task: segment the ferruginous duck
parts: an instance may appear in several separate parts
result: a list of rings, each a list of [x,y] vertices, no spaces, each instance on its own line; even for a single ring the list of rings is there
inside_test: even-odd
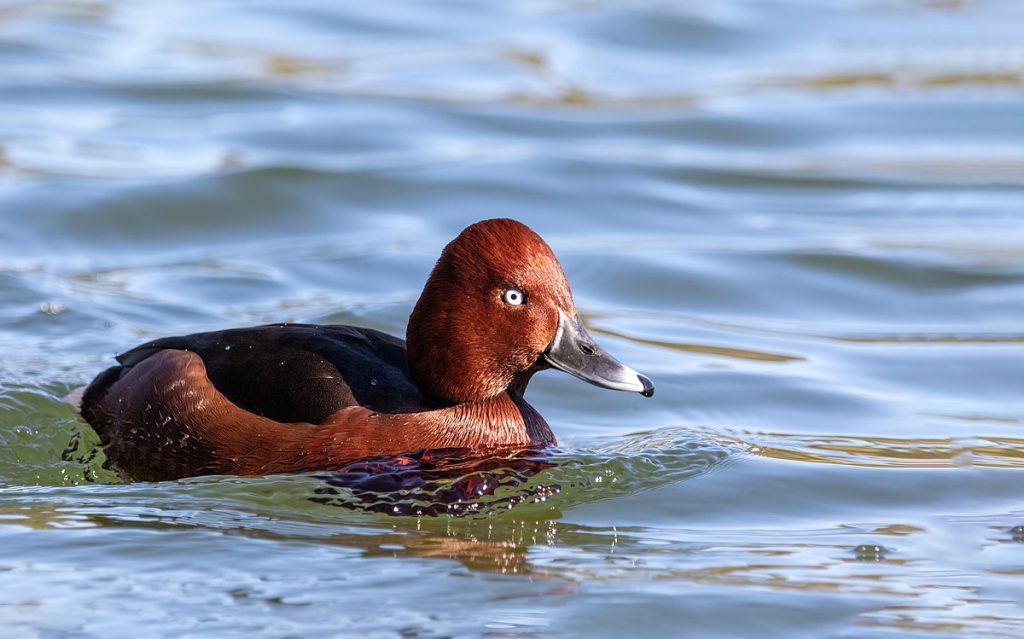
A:
[[[373,329],[335,325],[279,324],[155,339],[116,357],[118,364],[99,374],[81,395],[81,413],[101,437],[109,464],[131,479],[156,481],[210,474],[256,475],[332,468],[361,457],[398,454],[423,449],[537,447],[556,443],[546,421],[523,397],[533,374],[554,367],[600,387],[653,395],[653,382],[607,354],[593,339],[580,320],[563,270],[547,243],[530,228],[512,219],[492,219],[470,225],[444,248],[409,319],[406,341]]]

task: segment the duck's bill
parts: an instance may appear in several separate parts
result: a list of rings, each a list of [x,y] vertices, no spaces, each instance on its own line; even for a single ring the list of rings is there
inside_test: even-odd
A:
[[[654,393],[655,387],[650,379],[618,361],[603,350],[595,341],[580,321],[571,319],[559,308],[559,320],[554,339],[541,358],[549,365],[602,388],[640,393],[646,397],[651,397]]]

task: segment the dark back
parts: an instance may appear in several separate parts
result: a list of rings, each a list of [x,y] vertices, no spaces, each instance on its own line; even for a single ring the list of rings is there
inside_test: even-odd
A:
[[[385,413],[416,410],[418,406],[409,402],[421,397],[410,377],[404,341],[373,329],[345,326],[290,324],[277,324],[250,328],[234,329],[158,339],[120,355],[117,359],[127,369],[163,349],[188,350],[200,356],[215,387],[231,401],[243,409],[276,421],[319,423],[343,407],[357,405]]]

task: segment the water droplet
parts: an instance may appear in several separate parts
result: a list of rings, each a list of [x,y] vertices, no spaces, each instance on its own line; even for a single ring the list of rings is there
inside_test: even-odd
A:
[[[227,351],[231,349],[231,347],[230,345],[226,345],[224,348],[225,351]]]
[[[873,544],[862,544],[853,549],[855,553],[857,561],[878,562],[885,560],[886,549],[884,546]]]
[[[379,381],[375,378],[371,378],[370,383],[373,387],[374,386],[378,385]]]
[[[57,302],[47,302],[40,304],[39,309],[41,313],[48,315],[56,315],[62,313],[66,310],[66,307]]]

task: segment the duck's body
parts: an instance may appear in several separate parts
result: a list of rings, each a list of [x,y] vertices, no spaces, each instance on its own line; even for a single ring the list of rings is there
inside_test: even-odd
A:
[[[366,327],[279,324],[165,338],[146,343],[117,357],[119,364],[99,374],[82,395],[81,413],[100,435],[109,462],[128,477],[140,480],[161,480],[208,474],[262,474],[332,468],[357,458],[437,448],[496,448],[545,446],[556,441],[544,419],[522,398],[531,376],[553,366],[605,387],[653,394],[651,381],[602,352],[580,323],[563,273],[547,245],[527,227],[511,220],[490,220],[470,226],[444,250],[409,321],[408,342]]]
[[[146,343],[117,357],[119,363],[95,378],[82,397],[82,413],[107,443],[106,454],[122,472],[135,479],[154,481],[201,474],[263,474],[328,468],[359,457],[407,452],[423,448],[541,446],[556,442],[544,419],[513,389],[483,402],[447,405],[425,400],[410,377],[404,340],[364,327],[278,324],[165,338]]]

